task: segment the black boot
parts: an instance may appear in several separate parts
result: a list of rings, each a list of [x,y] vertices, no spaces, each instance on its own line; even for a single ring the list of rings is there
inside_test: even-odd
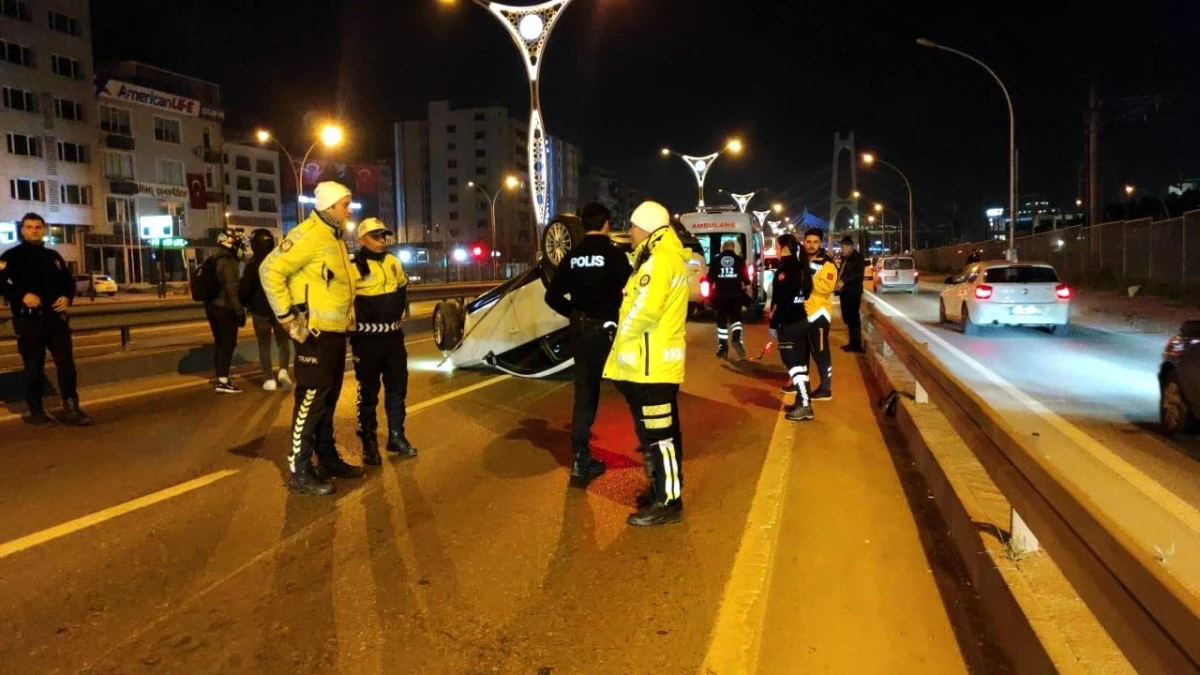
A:
[[[318,477],[311,466],[306,466],[292,473],[289,480],[289,489],[294,493],[316,496],[325,496],[333,494],[336,490],[333,483]]]
[[[746,357],[746,353],[740,337],[733,340],[733,346],[739,357],[744,359]]]
[[[645,509],[654,504],[655,499],[653,487],[649,487],[635,498],[635,506],[640,511]]]
[[[316,452],[318,460],[314,470],[317,477],[323,479],[333,478],[350,479],[363,477],[365,473],[364,467],[349,464],[344,461],[337,452],[336,447],[318,447]]]
[[[61,419],[66,424],[73,426],[88,426],[94,423],[94,419],[81,410],[77,399],[68,399],[64,401],[64,413]]]
[[[722,344],[724,345],[720,345],[715,355],[719,358],[727,358],[728,354],[728,349],[727,345]]]
[[[388,452],[398,454],[403,457],[413,457],[417,456],[417,449],[407,439],[403,431],[390,431],[386,448]]]
[[[379,449],[378,439],[374,433],[368,434],[360,434],[363,446],[363,464],[375,466],[380,465],[382,461]]]
[[[627,523],[632,526],[652,526],[678,522],[682,519],[682,512],[683,508],[681,499],[677,499],[667,504],[661,503],[654,503],[628,516]]]
[[[809,421],[814,419],[814,414],[811,406],[805,406],[795,405],[789,408],[785,416],[790,421]]]
[[[57,421],[53,418],[47,415],[43,407],[40,405],[36,406],[30,406],[28,414],[21,419],[27,424],[42,427],[51,427],[57,425]]]
[[[605,473],[607,465],[601,460],[593,458],[589,454],[576,453],[569,479],[569,487],[585,488],[594,480]]]

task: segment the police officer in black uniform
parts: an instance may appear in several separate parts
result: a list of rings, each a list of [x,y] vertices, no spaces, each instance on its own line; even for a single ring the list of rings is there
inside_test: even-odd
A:
[[[777,249],[779,253],[778,267],[774,275],[770,316],[770,327],[777,332],[780,357],[788,371],[789,385],[784,391],[796,391],[796,403],[787,410],[786,417],[792,421],[805,421],[814,419],[808,391],[809,329],[805,305],[812,288],[811,274],[804,249],[792,234],[783,234],[777,238]]]
[[[570,319],[575,362],[574,377],[575,396],[572,429],[573,464],[569,484],[573,487],[584,487],[605,472],[605,463],[592,457],[589,443],[598,405],[602,375],[615,333],[624,286],[633,270],[628,258],[608,237],[611,226],[611,212],[601,204],[588,203],[581,210],[582,225],[587,235],[561,261],[545,294],[545,302],[557,312]]]
[[[728,354],[728,344],[731,338],[734,348],[740,357],[745,358],[745,351],[742,342],[742,307],[745,302],[748,287],[751,283],[745,259],[736,253],[736,243],[731,240],[723,244],[721,253],[716,256],[708,270],[707,277],[713,289],[712,307],[716,315],[718,344],[717,356],[724,359]]]
[[[23,421],[36,426],[51,426],[56,422],[46,414],[43,401],[45,355],[48,350],[55,361],[59,391],[65,409],[60,421],[73,426],[86,426],[94,420],[80,409],[71,333],[66,313],[75,296],[75,283],[69,268],[59,253],[44,244],[46,225],[43,216],[30,212],[23,217],[20,225],[21,243],[0,254],[0,290],[11,307],[18,348],[24,364],[28,413]]]

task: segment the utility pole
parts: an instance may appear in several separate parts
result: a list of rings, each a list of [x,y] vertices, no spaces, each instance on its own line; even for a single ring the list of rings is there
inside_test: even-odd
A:
[[[1094,226],[1100,222],[1100,215],[1098,181],[1099,105],[1095,80],[1090,86],[1089,101],[1088,150],[1087,206],[1088,210],[1088,226]]]

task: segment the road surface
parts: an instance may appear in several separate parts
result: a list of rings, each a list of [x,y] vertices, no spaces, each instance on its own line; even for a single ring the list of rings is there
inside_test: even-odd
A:
[[[924,673],[1007,672],[982,626],[972,591],[919,478],[876,419],[855,358],[836,352],[837,400],[819,406],[817,421],[796,428],[780,416],[778,364],[730,366],[712,357],[712,326],[693,323],[682,409],[686,514],[681,524],[640,530],[624,524],[644,481],[627,408],[607,385],[592,443],[610,470],[585,492],[568,489],[570,383],[441,369],[428,336],[410,336],[409,436],[422,453],[416,460],[389,460],[363,480],[339,482],[335,498],[289,495],[283,477],[291,398],[250,388],[242,395],[219,397],[206,390],[176,391],[94,408],[97,427],[42,430],[7,423],[0,468],[9,480],[0,501],[0,662],[12,673],[684,673],[805,672]],[[349,378],[336,420],[343,456],[358,461]],[[762,345],[762,327],[751,326],[748,343]]]
[[[1066,336],[1056,337],[1035,329],[983,329],[977,337],[964,336],[958,326],[938,326],[939,287],[923,286],[919,295],[889,294],[874,296],[887,314],[903,314],[992,373],[1077,427],[1150,481],[1157,483],[1193,508],[1200,508],[1200,443],[1195,439],[1167,440],[1157,432],[1159,395],[1156,375],[1167,336],[1097,329],[1074,323]],[[933,343],[931,347],[960,379],[990,388],[980,370]],[[902,321],[898,324],[921,342],[931,342],[931,338],[913,325]]]

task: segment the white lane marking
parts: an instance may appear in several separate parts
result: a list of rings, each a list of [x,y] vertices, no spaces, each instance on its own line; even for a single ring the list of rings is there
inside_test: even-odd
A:
[[[412,415],[444,402],[451,400],[458,397],[513,378],[509,375],[500,375],[457,390],[453,391],[414,405],[407,407],[407,414]]]
[[[208,387],[212,385],[211,380],[198,378],[193,380],[172,384],[150,389],[142,389],[94,399],[89,399],[85,402],[90,406],[96,406],[165,393],[195,388]],[[0,424],[19,419],[23,416],[19,413],[2,413],[0,417]],[[406,347],[427,342],[433,342],[433,337],[405,342]],[[346,377],[354,377],[354,373],[348,371]],[[258,370],[246,375],[254,375],[261,374]],[[348,351],[347,360],[353,359]]]
[[[1200,511],[1129,463],[1112,452],[1085,432],[1061,417],[1056,413],[921,324],[872,293],[867,293],[876,303],[892,312],[893,316],[906,322],[919,332],[950,353],[1016,400],[1052,427],[1076,443],[1095,459],[1132,485],[1150,499],[1160,505],[1194,531],[1200,533]]]
[[[777,417],[734,562],[724,589],[703,665],[699,672],[708,675],[752,675],[757,671],[766,613],[766,593],[769,589],[779,535],[782,510],[786,495],[797,425],[786,420],[785,413],[782,408]]]
[[[174,498],[241,472],[235,468],[215,472],[159,491],[52,527],[5,543],[0,544],[0,559],[34,547],[152,505]]]

